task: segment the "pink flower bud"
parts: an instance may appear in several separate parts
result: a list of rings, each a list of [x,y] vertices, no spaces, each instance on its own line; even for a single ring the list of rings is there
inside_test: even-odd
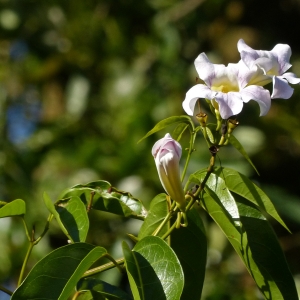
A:
[[[186,202],[180,178],[179,161],[182,153],[182,149],[180,144],[176,140],[172,139],[171,134],[167,133],[164,138],[157,141],[154,145],[152,149],[152,154],[154,157],[160,180],[165,190],[174,201],[176,201],[179,207],[183,211],[185,211],[185,206]]]

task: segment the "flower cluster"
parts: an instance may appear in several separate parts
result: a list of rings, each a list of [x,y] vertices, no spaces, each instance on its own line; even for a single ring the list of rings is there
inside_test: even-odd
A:
[[[278,98],[289,99],[293,93],[293,89],[289,84],[296,84],[300,83],[300,79],[294,73],[286,72],[291,66],[289,62],[291,54],[291,49],[289,45],[283,44],[278,44],[270,51],[255,50],[250,47],[240,38],[237,45],[242,59],[236,64],[231,63],[227,66],[220,64],[214,64],[210,62],[205,53],[201,53],[195,60],[195,66],[200,79],[205,83],[195,85],[187,92],[185,100],[183,102],[183,108],[188,115],[193,115],[195,105],[198,99],[202,98],[210,100],[214,108],[219,111],[222,118],[226,119],[241,112],[244,104],[254,99],[259,105],[261,116],[267,114],[271,105],[271,99]],[[269,91],[262,87],[271,82],[273,83],[273,90],[271,96]]]

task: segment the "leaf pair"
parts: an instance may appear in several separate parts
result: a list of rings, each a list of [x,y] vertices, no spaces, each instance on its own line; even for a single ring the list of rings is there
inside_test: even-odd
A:
[[[75,196],[79,197],[86,206],[90,208],[107,212],[116,214],[125,217],[131,217],[141,219],[143,219],[146,213],[146,211],[141,202],[141,201],[133,197],[130,193],[121,191],[111,186],[110,182],[100,180],[83,185],[77,185],[63,192],[59,199],[64,199],[71,196]]]
[[[244,176],[233,170],[225,168],[218,168],[209,178],[206,183],[205,191],[202,196],[201,202],[204,208],[219,226],[222,230],[240,257],[266,299],[285,299],[294,300],[298,299],[294,281],[287,264],[283,253],[274,232],[266,219],[259,209],[263,210],[273,217],[286,228],[286,226],[276,211],[270,199],[254,184]],[[192,175],[189,181],[199,184],[204,179],[206,172],[200,171]]]
[[[36,264],[19,287],[14,293],[11,299],[14,300],[31,300],[35,299],[56,300],[67,300],[70,295],[75,289],[77,283],[86,270],[87,271],[93,263],[102,257],[107,253],[104,248],[84,243],[74,243],[57,249],[50,253]]]
[[[173,251],[161,238],[153,236],[147,236],[138,242],[131,251],[129,247],[124,241],[123,244],[123,251],[125,259],[127,272],[134,300],[162,299],[171,300],[179,300],[183,289],[184,281],[183,272],[177,257]]]
[[[189,224],[187,228],[181,228],[172,232],[170,238],[170,246],[166,245],[163,247],[171,247],[180,263],[184,277],[184,284],[182,293],[179,299],[185,300],[194,299],[200,299],[202,290],[205,273],[207,252],[207,239],[202,221],[199,215],[195,210],[187,211],[187,216]],[[148,241],[147,237],[151,235],[168,214],[168,204],[166,198],[166,194],[160,194],[151,201],[149,212],[140,230],[138,237],[144,244]],[[157,236],[162,236],[166,233],[170,226],[170,223],[175,221],[173,219],[163,227]],[[147,289],[147,282],[144,284]],[[153,298],[144,298],[147,299],[155,299]],[[170,298],[162,298],[166,300]],[[132,250],[135,251],[136,247]],[[179,278],[176,282],[181,279]]]
[[[69,240],[73,242],[85,242],[89,228],[88,210],[94,209],[112,213],[125,217],[129,217],[143,219],[146,211],[141,202],[141,201],[135,198],[129,193],[118,190],[114,188],[106,181],[100,180],[83,185],[77,185],[63,192],[58,201],[57,200],[54,204],[45,192],[44,197],[44,201],[50,213],[54,215],[60,227]]]

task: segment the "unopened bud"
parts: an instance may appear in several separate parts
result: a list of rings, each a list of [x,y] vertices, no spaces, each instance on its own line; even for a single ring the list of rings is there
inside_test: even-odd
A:
[[[239,125],[239,122],[237,120],[233,119],[228,119],[227,125],[228,129],[228,134],[230,135],[235,128]]]
[[[207,114],[204,113],[200,113],[196,115],[196,117],[199,122],[201,126],[202,127],[206,127],[207,118],[208,118]]]
[[[179,161],[181,156],[182,150],[181,145],[171,137],[169,133],[167,133],[164,138],[161,139],[155,143],[152,149],[152,154],[154,157],[157,169],[161,183],[165,190],[169,195],[177,204],[181,211],[185,211],[186,202],[180,178]]]

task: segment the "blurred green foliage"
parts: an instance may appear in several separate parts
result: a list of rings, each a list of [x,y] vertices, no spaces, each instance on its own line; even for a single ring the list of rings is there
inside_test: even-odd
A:
[[[292,48],[292,71],[300,76],[300,45],[296,31],[299,26],[300,2],[295,0],[206,0],[152,0],[144,1],[124,0],[74,1],[0,0],[0,131],[2,135],[0,142],[0,199],[7,201],[22,197],[27,203],[31,217],[29,222],[36,225],[37,231],[42,230],[47,213],[41,199],[45,190],[54,200],[64,188],[98,179],[106,180],[140,198],[147,204],[155,194],[162,191],[150,151],[155,140],[161,137],[161,133],[138,144],[138,140],[162,118],[184,114],[181,105],[187,90],[195,83],[196,72],[192,63],[199,53],[204,52],[216,63],[238,62],[239,55],[235,44],[242,37],[252,48],[270,50],[278,43],[288,43]],[[300,218],[294,212],[300,209],[300,186],[298,171],[300,167],[300,89],[297,85],[291,100],[274,100],[269,115],[259,119],[257,104],[250,102],[238,118],[241,125],[235,132],[261,173],[259,178],[233,148],[224,149],[219,155],[222,165],[232,166],[255,179],[261,186],[269,188],[269,193],[294,235],[290,235],[281,228],[274,227],[281,240],[293,273],[300,278],[299,252]],[[207,219],[210,237],[208,273],[204,288],[204,299],[253,299],[259,297],[253,283],[217,230]],[[25,253],[24,246],[25,241],[20,223],[2,219],[0,225],[0,260],[5,262],[0,268],[0,282],[8,280],[8,274],[18,272]],[[94,229],[90,241],[101,246],[114,249],[118,235],[126,233],[126,226],[138,226],[103,213],[94,215]],[[58,236],[56,228],[51,228],[50,237],[38,246],[34,257],[36,261],[52,248],[66,243],[65,237]],[[190,166],[192,172],[208,164],[209,153],[199,141]],[[188,142],[184,136],[181,141],[184,149]]]

